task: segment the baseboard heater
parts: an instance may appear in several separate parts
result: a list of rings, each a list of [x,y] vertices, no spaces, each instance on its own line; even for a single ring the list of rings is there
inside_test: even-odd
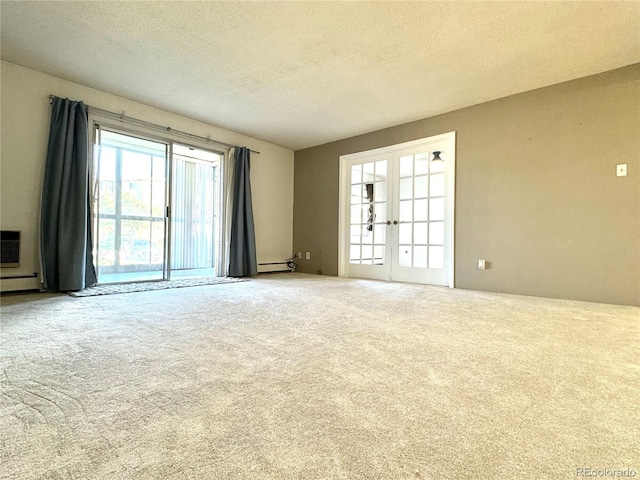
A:
[[[291,272],[295,271],[295,266],[291,267],[291,262],[287,261],[280,262],[272,262],[258,263],[258,273],[268,273],[287,272]]]

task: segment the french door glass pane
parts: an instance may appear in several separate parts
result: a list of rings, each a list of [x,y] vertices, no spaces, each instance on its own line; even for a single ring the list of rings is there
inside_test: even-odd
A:
[[[414,221],[428,221],[428,199],[421,199],[419,200],[415,200],[414,207]]]
[[[427,153],[421,153],[415,155],[415,176],[422,175],[426,175],[429,170],[429,157]]]
[[[440,155],[440,159],[441,157],[445,161],[441,161],[429,162],[429,165],[430,173],[435,173],[444,172],[444,165],[445,167],[446,158],[446,152],[441,152]]]
[[[431,197],[444,196],[445,192],[445,185],[444,174],[434,174],[430,176],[429,188]]]
[[[429,246],[429,268],[436,269],[440,269],[444,268],[444,248],[441,246]]]
[[[375,211],[375,223],[382,224],[380,223],[385,223],[387,220],[386,211],[387,207],[387,203],[376,203],[374,207]]]
[[[386,241],[386,225],[382,224],[378,224],[374,226],[375,236],[375,243],[379,245],[384,245]]]
[[[362,182],[362,166],[360,165],[353,165],[351,171],[351,184],[361,184]]]
[[[413,243],[420,245],[426,245],[428,242],[428,233],[427,235],[428,230],[427,223],[425,222],[423,223],[414,223],[414,238]]]
[[[404,201],[399,202],[399,222],[410,222],[413,220],[412,215],[412,200]]]
[[[440,221],[444,220],[444,198],[431,198],[429,202],[429,219],[432,221],[437,220],[435,221]]]
[[[373,162],[368,162],[363,165],[363,182],[366,183],[373,182],[375,178],[374,176],[374,172],[375,166]]]
[[[372,246],[370,245],[362,245],[362,263],[365,264],[372,264],[372,255],[373,255],[372,251]]]
[[[373,242],[373,230],[371,225],[363,225],[362,228],[362,244],[372,244]]]
[[[386,202],[387,198],[387,185],[386,181],[381,181],[383,182],[376,182],[374,188],[374,201],[377,202]]]
[[[444,222],[429,222],[429,243],[431,244],[440,245],[444,244]]]
[[[421,176],[419,177],[415,177],[415,191],[414,198],[425,198],[429,195],[428,188],[428,176]]]
[[[413,155],[409,155],[400,157],[400,178],[411,177],[413,174]]]
[[[399,252],[398,263],[400,267],[412,267],[412,247],[403,245],[399,247]]]
[[[381,245],[378,245],[374,246],[374,256],[373,263],[376,265],[382,265],[384,264],[385,254],[385,246]]]
[[[350,223],[353,224],[361,224],[362,214],[362,206],[359,204],[355,205],[352,205],[351,208]]]
[[[404,200],[413,198],[413,178],[404,178],[400,180],[399,199]]]
[[[412,244],[412,223],[400,223],[399,226],[399,243],[403,245]]]
[[[356,245],[352,244],[351,246],[350,244],[350,263],[354,263],[358,264],[361,263],[360,250],[360,244]]]
[[[350,226],[350,238],[349,259],[350,263],[370,265],[384,263],[384,246],[386,233],[385,229],[387,202],[387,160],[367,162],[351,166],[350,191],[351,189],[349,218]]]
[[[351,236],[350,243],[357,243],[359,244],[361,240],[361,226],[359,225],[351,225],[350,230],[351,228]]]
[[[427,246],[413,246],[414,255],[413,262],[413,267],[422,268],[427,268]]]

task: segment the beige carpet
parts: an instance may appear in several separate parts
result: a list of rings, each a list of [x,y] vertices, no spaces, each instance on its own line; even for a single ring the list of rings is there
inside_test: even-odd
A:
[[[2,297],[0,479],[570,479],[579,477],[579,468],[619,470],[631,468],[640,479],[640,340],[639,308],[505,295],[413,285],[294,274],[263,275],[249,282],[77,299],[64,295],[40,294]]]

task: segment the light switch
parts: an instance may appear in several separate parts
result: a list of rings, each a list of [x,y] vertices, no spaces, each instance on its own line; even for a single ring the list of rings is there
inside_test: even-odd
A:
[[[617,177],[618,176],[627,176],[627,164],[618,164],[616,168]]]

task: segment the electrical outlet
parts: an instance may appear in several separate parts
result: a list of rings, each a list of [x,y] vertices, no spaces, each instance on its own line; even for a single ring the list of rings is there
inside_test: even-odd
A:
[[[484,270],[486,267],[486,263],[484,259],[479,259],[477,265],[477,269],[480,270]]]
[[[306,260],[309,260],[310,258],[310,252],[306,252],[305,257]]]
[[[616,172],[617,176],[627,176],[627,164],[618,164],[616,168]]]

